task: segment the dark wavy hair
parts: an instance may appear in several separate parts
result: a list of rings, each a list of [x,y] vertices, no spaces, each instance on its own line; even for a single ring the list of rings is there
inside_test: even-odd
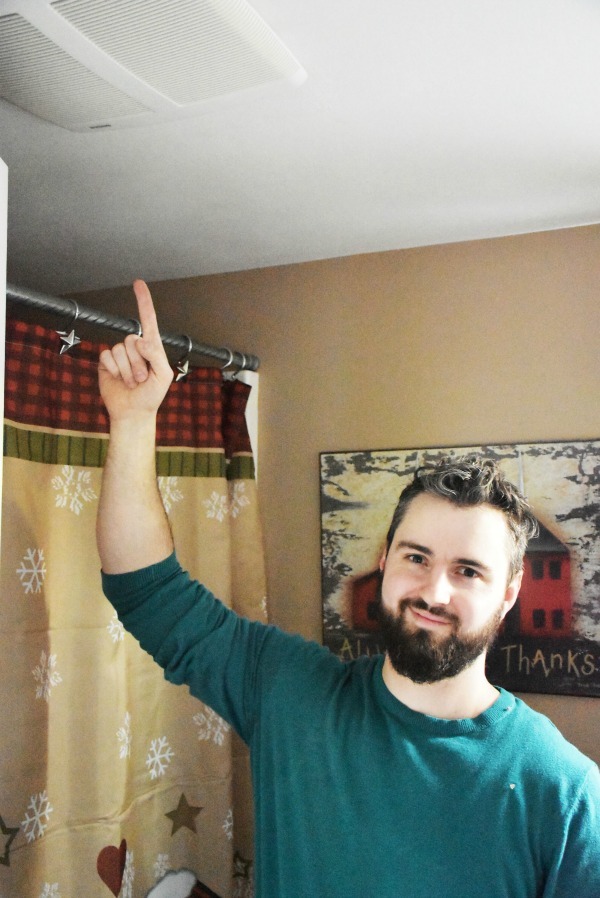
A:
[[[505,516],[513,545],[510,559],[509,582],[522,570],[524,556],[529,540],[539,532],[538,523],[527,501],[517,488],[507,479],[494,461],[476,456],[459,457],[445,457],[434,463],[417,469],[413,479],[401,493],[387,534],[388,552],[396,531],[413,499],[419,494],[426,493],[445,499],[458,506],[476,506],[487,504],[500,510]]]

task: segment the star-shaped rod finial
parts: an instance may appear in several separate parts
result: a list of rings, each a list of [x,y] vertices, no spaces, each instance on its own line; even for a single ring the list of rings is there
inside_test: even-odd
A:
[[[180,359],[177,365],[177,371],[176,382],[182,380],[189,372],[189,356],[193,347],[193,343],[190,337],[186,334],[182,335],[188,342],[188,346],[186,354]]]
[[[60,350],[60,354],[67,352],[77,344],[81,343],[81,340],[75,333],[74,327],[79,315],[79,306],[75,300],[71,300],[74,304],[74,317],[71,326],[71,330],[57,331],[56,332],[61,338],[63,344]]]
[[[177,369],[178,373],[176,377],[176,382],[181,380],[188,374],[189,370],[189,361],[187,358],[185,361],[177,365]]]
[[[70,332],[64,331],[57,331],[56,333],[60,336],[63,343],[60,350],[60,354],[67,352],[76,345],[80,343],[81,339],[76,335],[73,328]]]

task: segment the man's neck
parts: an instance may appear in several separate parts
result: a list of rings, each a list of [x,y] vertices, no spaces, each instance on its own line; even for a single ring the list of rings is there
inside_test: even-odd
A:
[[[434,717],[445,719],[454,719],[475,718],[494,704],[499,694],[496,688],[491,685],[485,675],[485,655],[481,657],[455,677],[445,679],[435,683],[416,683],[405,676],[397,673],[386,654],[383,669],[383,680],[389,691],[400,701],[412,710]]]

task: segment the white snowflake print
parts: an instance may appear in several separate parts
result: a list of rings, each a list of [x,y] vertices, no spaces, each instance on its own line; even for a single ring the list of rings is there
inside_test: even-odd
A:
[[[58,888],[59,888],[58,883],[51,884],[45,883],[42,891],[40,894],[39,898],[61,898]]]
[[[201,741],[207,741],[212,740],[216,744],[221,746],[224,742],[225,736],[231,728],[214,710],[205,705],[204,710],[193,716],[193,722],[199,727],[198,738]]]
[[[173,476],[166,477],[158,477],[157,480],[160,493],[166,513],[169,514],[173,505],[182,500],[184,496],[178,488],[178,478]]]
[[[158,854],[156,861],[154,864],[154,873],[156,881],[165,876],[167,872],[171,869],[169,854]]]
[[[233,813],[231,809],[229,809],[224,822],[222,828],[227,838],[230,842],[233,838]]]
[[[222,495],[215,491],[212,492],[210,499],[204,500],[203,503],[207,510],[206,514],[207,518],[216,520],[221,524],[230,513],[234,519],[240,514],[243,507],[250,505],[250,500],[245,493],[245,484],[238,481],[229,485],[229,496]]]
[[[28,842],[32,842],[37,838],[41,838],[44,834],[49,823],[49,819],[50,815],[54,810],[49,803],[46,791],[30,796],[29,804],[26,811],[25,817],[21,823]]]
[[[245,483],[237,481],[230,485],[230,510],[233,517],[235,518],[240,514],[242,507],[250,505],[250,500],[245,493]]]
[[[98,497],[89,485],[91,478],[91,472],[86,470],[76,472],[74,467],[70,465],[64,465],[61,474],[52,478],[52,485],[57,494],[54,505],[58,508],[67,508],[76,515],[80,514],[85,504]]]
[[[130,756],[131,748],[131,715],[127,712],[126,712],[123,725],[116,733],[117,739],[120,744],[119,747],[119,758],[124,759]]]
[[[227,496],[221,495],[214,490],[211,495],[210,499],[202,501],[207,510],[206,517],[209,519],[216,519],[220,524],[226,517],[229,510]]]
[[[20,565],[16,570],[19,575],[25,593],[40,593],[46,574],[46,568],[43,549],[30,549],[26,551]]]
[[[156,779],[164,774],[174,755],[174,753],[170,747],[166,737],[161,737],[152,741],[146,761],[146,766],[149,770],[151,779]]]
[[[56,655],[51,654],[47,655],[45,651],[42,650],[39,663],[32,671],[34,678],[39,685],[36,688],[36,699],[43,699],[49,702],[52,687],[62,682],[62,677],[56,670]]]
[[[117,612],[115,611],[107,627],[112,640],[115,642],[123,641],[125,633],[125,630],[122,624],[118,618]]]
[[[126,850],[126,856],[125,865],[123,873],[122,885],[121,898],[133,898],[133,886],[135,874],[135,870],[133,860],[133,851]]]

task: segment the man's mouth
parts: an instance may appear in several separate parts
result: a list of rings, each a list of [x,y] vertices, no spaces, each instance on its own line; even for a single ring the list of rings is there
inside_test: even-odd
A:
[[[447,627],[453,625],[453,619],[443,615],[436,614],[411,604],[408,608],[415,623],[427,629],[438,629]]]

